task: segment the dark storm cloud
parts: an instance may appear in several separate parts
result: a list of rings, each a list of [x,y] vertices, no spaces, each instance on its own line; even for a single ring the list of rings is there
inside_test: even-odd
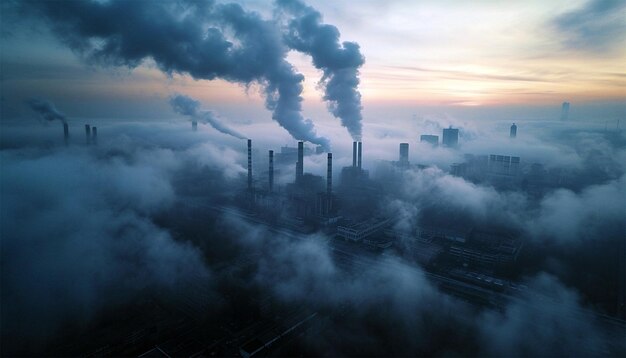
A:
[[[626,2],[619,0],[590,0],[585,5],[580,8],[556,17],[552,22],[565,38],[564,43],[570,48],[591,51],[621,49],[626,45],[626,24],[624,17],[624,12],[626,9]]]
[[[360,140],[362,132],[361,95],[357,89],[359,84],[359,68],[364,64],[365,60],[359,49],[359,44],[352,42],[340,42],[340,32],[335,26],[322,23],[322,14],[298,0],[278,0],[277,3],[280,9],[289,15],[286,38],[287,44],[294,49],[312,56],[314,66],[323,71],[323,77],[320,82],[325,91],[324,100],[328,102],[328,107],[334,116],[341,119],[342,125],[347,128],[353,139]]]
[[[215,4],[211,2],[173,2],[121,1],[114,0],[105,2],[87,1],[68,1],[60,2],[36,1],[24,3],[27,10],[46,19],[56,35],[66,44],[90,62],[107,65],[136,67],[150,57],[161,70],[169,74],[177,73],[190,75],[196,79],[212,80],[218,78],[247,85],[256,82],[262,85],[265,96],[265,106],[274,113],[272,117],[296,139],[303,140],[329,148],[329,140],[316,135],[313,123],[301,117],[302,83],[304,79],[285,59],[288,49],[284,44],[280,31],[274,22],[263,20],[258,13],[245,11],[239,4]]]
[[[31,109],[39,114],[42,119],[49,121],[60,120],[61,122],[66,123],[66,116],[57,110],[54,105],[50,102],[46,100],[38,99],[31,99],[27,101],[27,103]]]
[[[194,120],[209,124],[214,128],[222,133],[241,139],[245,139],[246,137],[222,123],[212,111],[200,110],[200,102],[188,96],[177,94],[170,98],[170,104],[176,113],[191,117]]]

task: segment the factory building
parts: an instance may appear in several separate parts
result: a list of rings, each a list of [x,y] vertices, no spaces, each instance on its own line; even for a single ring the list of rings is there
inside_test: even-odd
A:
[[[391,223],[391,220],[387,218],[372,218],[365,221],[347,225],[338,226],[337,231],[337,235],[338,237],[348,241],[360,242],[371,237],[372,236],[381,232]]]

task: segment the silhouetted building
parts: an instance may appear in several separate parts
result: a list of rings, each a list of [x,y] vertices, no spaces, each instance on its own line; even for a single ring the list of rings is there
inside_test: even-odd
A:
[[[409,143],[400,143],[399,148],[399,162],[398,164],[402,167],[408,167],[409,163]]]
[[[387,218],[373,218],[365,221],[353,224],[345,225],[337,227],[337,235],[345,240],[356,241],[361,241],[370,237],[380,232],[387,226],[391,223],[391,220]]]
[[[515,123],[513,123],[510,128],[510,138],[516,138],[517,131],[517,127]]]
[[[95,126],[93,126],[91,130],[92,132],[92,143],[95,145],[99,144],[97,143],[98,139],[97,134],[97,127]]]
[[[467,164],[465,163],[452,163],[450,173],[455,176],[461,177],[465,177],[466,176],[467,168]]]
[[[515,176],[519,173],[520,157],[511,156],[495,155],[490,155],[488,163],[488,172],[490,175],[501,176]]]
[[[431,145],[436,147],[439,143],[439,137],[436,135],[421,135],[420,138],[420,142],[425,142],[431,144]]]
[[[458,145],[459,129],[455,129],[450,126],[449,128],[443,129],[443,136],[442,143],[444,146],[451,147],[455,147]]]
[[[197,122],[198,121],[194,120],[192,122],[192,131],[197,131]]]
[[[562,103],[561,118],[559,118],[563,121],[567,121],[568,119],[570,104],[569,102],[564,102]]]

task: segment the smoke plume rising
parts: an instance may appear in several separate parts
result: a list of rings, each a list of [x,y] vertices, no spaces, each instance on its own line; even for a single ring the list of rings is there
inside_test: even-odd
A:
[[[49,121],[59,120],[64,123],[66,123],[66,116],[57,110],[54,105],[50,102],[46,100],[40,99],[32,99],[26,102],[31,109],[39,114],[42,119]]]
[[[361,95],[357,89],[359,82],[359,68],[363,65],[365,60],[359,49],[359,45],[354,42],[339,42],[340,32],[335,26],[323,23],[321,13],[298,0],[279,0],[277,3],[280,9],[294,17],[288,20],[288,29],[285,37],[289,47],[312,56],[314,66],[323,71],[323,76],[320,82],[325,92],[324,97],[329,109],[334,116],[341,119],[342,126],[346,127],[354,140],[361,140],[362,129],[361,100]]]
[[[195,120],[208,124],[220,132],[241,139],[247,138],[238,132],[222,123],[213,111],[200,110],[200,102],[188,96],[177,94],[170,98],[170,104],[174,110],[176,112],[183,115],[188,116]]]

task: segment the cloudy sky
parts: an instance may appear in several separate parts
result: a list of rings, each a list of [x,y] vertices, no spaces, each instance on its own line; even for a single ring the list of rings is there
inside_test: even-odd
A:
[[[409,121],[413,116],[446,115],[475,119],[558,119],[561,101],[572,101],[571,119],[587,121],[615,120],[624,116],[626,99],[626,25],[624,1],[535,1],[513,2],[477,1],[358,1],[312,1],[307,2],[322,13],[324,22],[337,26],[341,33],[341,41],[352,41],[359,44],[366,63],[360,69],[360,76],[364,123],[377,123],[384,117]],[[264,108],[262,90],[254,81],[248,86],[219,79],[194,79],[187,74],[166,75],[147,57],[139,67],[115,66],[104,67],[87,63],[74,51],[60,41],[38,17],[11,10],[12,2],[3,2],[5,16],[2,22],[2,119],[33,116],[23,105],[24,98],[38,97],[50,99],[69,116],[77,118],[167,118],[177,116],[167,102],[172,93],[181,93],[199,100],[205,108],[215,110],[237,125],[253,122],[271,122],[271,112]],[[291,50],[286,59],[304,76],[303,115],[329,130],[340,129],[326,109],[318,82],[323,73],[313,66],[309,55]],[[276,7],[265,1],[245,1],[245,9],[259,12],[264,19],[272,19]]]

